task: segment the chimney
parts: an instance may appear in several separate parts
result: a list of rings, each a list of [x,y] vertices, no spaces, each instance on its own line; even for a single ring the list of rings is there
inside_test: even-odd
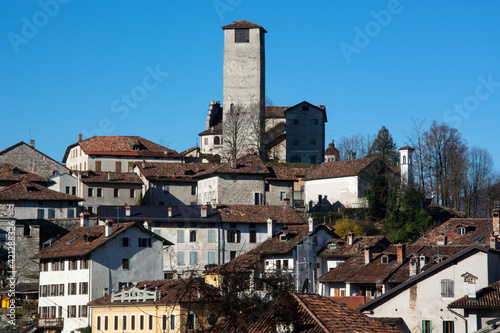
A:
[[[111,219],[106,219],[105,224],[105,237],[109,237],[113,232],[113,220]]]
[[[460,276],[464,277],[464,296],[468,296],[468,300],[475,301],[476,299],[476,285],[477,277],[467,272],[463,274]]]
[[[420,267],[419,268],[421,272],[423,268],[427,263],[427,258],[423,255],[422,254],[419,258],[420,263]]]
[[[417,275],[417,270],[419,262],[419,261],[416,257],[412,257],[410,260],[409,272],[409,276],[411,277]]]
[[[146,163],[143,159],[142,164],[142,168],[145,169],[146,167]]]
[[[347,240],[348,246],[352,246],[353,245],[354,237],[354,233],[350,231],[347,234]]]
[[[270,239],[274,236],[275,230],[275,225],[274,221],[273,221],[269,218],[267,221],[267,227],[268,239]]]
[[[442,246],[447,245],[447,236],[443,235],[439,235],[437,238],[437,245]]]
[[[35,148],[35,140],[30,140],[30,146],[34,148]]]
[[[492,214],[493,232],[494,235],[499,235],[500,233],[500,209],[497,208],[493,210]]]
[[[397,244],[397,259],[398,263],[403,263],[406,257],[406,245],[404,244]]]
[[[230,161],[230,165],[231,169],[235,169],[237,168],[237,164],[235,160],[236,159],[231,158]]]
[[[150,223],[147,222],[149,221],[145,221],[143,224],[143,226],[146,230],[150,230]]]
[[[315,220],[311,217],[309,217],[308,220],[309,229],[309,233],[313,233],[316,227],[315,222]]]
[[[284,198],[283,203],[284,201],[284,206],[288,206],[289,202],[289,198]]]
[[[498,242],[499,244],[497,237],[495,236],[491,236],[490,239],[490,248],[493,249],[498,250],[500,248]]]
[[[371,257],[372,255],[370,247],[366,246],[365,245],[364,251],[365,265],[370,263],[372,258]]]
[[[202,218],[206,218],[207,216],[207,206],[204,206],[204,205],[200,207],[201,211],[201,216]]]
[[[80,214],[80,226],[89,226],[89,218],[90,214],[87,212],[83,212],[81,213]]]
[[[81,142],[82,140],[82,134],[78,134],[78,142]]]
[[[172,217],[172,208],[170,207],[168,207],[168,217]]]
[[[131,207],[127,205],[125,208],[125,215],[126,217],[130,217],[131,213]]]
[[[217,204],[216,199],[212,199],[211,204],[211,206],[212,210],[216,210],[217,208]]]
[[[107,180],[110,181],[112,180],[112,178],[110,173],[108,173],[107,176]]]

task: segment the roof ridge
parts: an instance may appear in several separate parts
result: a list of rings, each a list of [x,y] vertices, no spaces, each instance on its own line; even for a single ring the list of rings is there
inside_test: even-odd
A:
[[[309,308],[296,293],[292,293],[293,296],[298,302],[306,311],[318,324],[325,332],[329,333],[330,331],[325,325],[314,312],[310,309]]]

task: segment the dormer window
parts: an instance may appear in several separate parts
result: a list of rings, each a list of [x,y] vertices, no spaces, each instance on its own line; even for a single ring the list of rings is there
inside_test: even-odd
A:
[[[282,234],[279,236],[279,240],[282,242],[288,241],[287,240],[287,236],[286,234]]]
[[[133,144],[133,150],[140,150],[140,145],[135,144],[134,146]]]
[[[389,262],[389,257],[387,255],[383,255],[381,258],[381,263],[384,264],[388,264]]]
[[[466,228],[462,226],[461,226],[457,228],[457,234],[461,235],[465,235],[466,233]]]

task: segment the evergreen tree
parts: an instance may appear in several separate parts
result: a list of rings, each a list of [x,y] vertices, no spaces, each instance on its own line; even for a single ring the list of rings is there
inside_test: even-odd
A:
[[[388,198],[389,190],[389,183],[386,176],[384,171],[384,167],[380,167],[375,170],[372,174],[370,178],[370,186],[365,195],[368,205],[368,214],[372,219],[377,220],[383,219],[386,215]]]
[[[382,126],[377,135],[377,136],[370,147],[368,152],[367,157],[377,157],[384,161],[388,165],[397,165],[399,155],[396,147],[396,143],[394,143],[392,136],[389,131],[385,126]]]

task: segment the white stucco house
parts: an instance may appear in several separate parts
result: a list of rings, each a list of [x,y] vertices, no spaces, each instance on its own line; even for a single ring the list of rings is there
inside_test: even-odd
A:
[[[472,246],[420,273],[393,289],[358,308],[363,313],[371,317],[398,317],[403,319],[404,324],[402,328],[406,332],[425,332],[462,333],[473,332],[480,328],[477,320],[465,320],[463,309],[453,309],[449,307],[450,303],[470,293],[485,287],[500,279],[500,253],[497,249],[498,241],[493,238],[491,249],[478,246]]]
[[[172,244],[160,236],[134,223],[118,223],[114,224],[110,221],[101,226],[84,226],[89,221],[82,218],[82,226],[75,229],[51,245],[43,249],[31,258],[40,261],[39,298],[39,327],[66,333],[75,332],[76,329],[90,325],[89,319],[91,315],[87,309],[87,303],[131,283],[146,280],[156,280],[162,278],[163,247]]]

